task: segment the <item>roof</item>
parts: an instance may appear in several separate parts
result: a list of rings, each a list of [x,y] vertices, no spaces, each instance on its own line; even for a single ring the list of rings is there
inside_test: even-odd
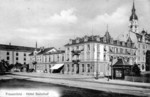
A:
[[[45,48],[41,49],[37,55],[46,54],[46,52],[48,52],[50,50],[54,49],[54,47],[49,47],[51,48]]]
[[[57,54],[61,54],[66,52],[63,50],[57,50],[56,48],[52,47],[48,48],[42,48],[37,51],[37,55],[44,55]],[[34,55],[34,50],[30,55],[30,56]],[[54,51],[50,51],[53,50],[54,49]]]
[[[57,54],[61,54],[66,52],[63,50],[57,50],[56,52],[46,53],[44,55]]]
[[[134,1],[133,4],[132,13],[130,17],[130,21],[134,20],[132,19],[138,20],[138,18],[135,12],[136,10],[134,5]]]
[[[30,52],[34,51],[36,49],[34,47],[30,47],[20,46],[12,45],[0,44],[0,50],[4,50],[17,51]]]
[[[70,39],[70,42],[64,46],[69,46],[79,44],[88,43],[92,42],[106,44],[117,46],[126,47],[131,48],[135,48],[135,47],[133,42],[129,42],[131,43],[131,46],[129,46],[127,45],[127,41],[113,40],[113,37],[112,39],[110,35],[108,32],[102,37],[101,37],[97,35],[86,36],[79,38],[74,39]],[[123,43],[124,41],[124,45]],[[106,40],[107,39],[109,40]]]
[[[132,66],[122,58],[119,58],[115,64],[112,66],[114,67],[127,66]]]

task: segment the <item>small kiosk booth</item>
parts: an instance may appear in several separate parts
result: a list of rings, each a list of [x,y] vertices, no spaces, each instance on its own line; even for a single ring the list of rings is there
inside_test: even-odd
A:
[[[131,70],[131,66],[133,65],[131,65],[122,58],[119,58],[117,62],[112,66],[113,70],[113,78],[118,79],[124,79],[125,75],[127,75]]]

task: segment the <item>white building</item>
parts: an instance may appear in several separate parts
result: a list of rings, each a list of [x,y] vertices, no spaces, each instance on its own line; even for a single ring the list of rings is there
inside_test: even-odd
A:
[[[61,66],[56,68],[55,70],[57,73],[56,69],[57,70],[63,66],[65,57],[65,52],[62,50],[57,50],[56,48],[52,47],[48,48],[41,48],[38,50],[31,53],[33,54],[30,54],[30,64],[31,62],[30,66],[30,70],[32,68],[36,70],[36,72],[43,72],[52,73],[55,71],[51,68],[54,66],[57,66],[58,64],[62,64]],[[35,61],[36,63],[35,65],[33,64]],[[62,72],[64,71],[59,71]]]
[[[4,60],[8,62],[10,64],[14,64],[18,63],[25,64],[29,64],[30,63],[30,59],[29,54],[33,51],[34,51],[35,48],[31,47],[18,46],[14,45],[10,45],[0,44],[0,60]]]
[[[136,59],[136,49],[134,44],[131,40],[130,37],[125,41],[114,40],[110,35],[108,31],[107,30],[105,34],[103,37],[97,36],[85,36],[81,38],[71,39],[70,39],[69,43],[65,45],[65,52],[66,60],[64,68],[64,73],[73,74],[84,74],[93,75],[97,73],[101,76],[107,76],[111,75],[111,60],[113,57],[113,62],[118,61],[115,59],[121,58],[132,65],[133,65]],[[126,65],[128,65],[127,63]]]

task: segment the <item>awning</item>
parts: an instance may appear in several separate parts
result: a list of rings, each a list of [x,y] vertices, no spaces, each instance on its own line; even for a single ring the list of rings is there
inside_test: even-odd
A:
[[[55,64],[54,66],[49,69],[58,69],[64,65],[65,64]]]

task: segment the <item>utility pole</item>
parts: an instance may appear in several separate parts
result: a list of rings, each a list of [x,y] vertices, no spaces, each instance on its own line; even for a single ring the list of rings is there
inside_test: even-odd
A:
[[[113,56],[111,56],[111,76],[113,80]]]
[[[37,62],[36,60],[37,48],[37,41],[36,44],[36,48],[34,53],[35,61],[35,73],[36,71],[37,67],[36,69]]]

